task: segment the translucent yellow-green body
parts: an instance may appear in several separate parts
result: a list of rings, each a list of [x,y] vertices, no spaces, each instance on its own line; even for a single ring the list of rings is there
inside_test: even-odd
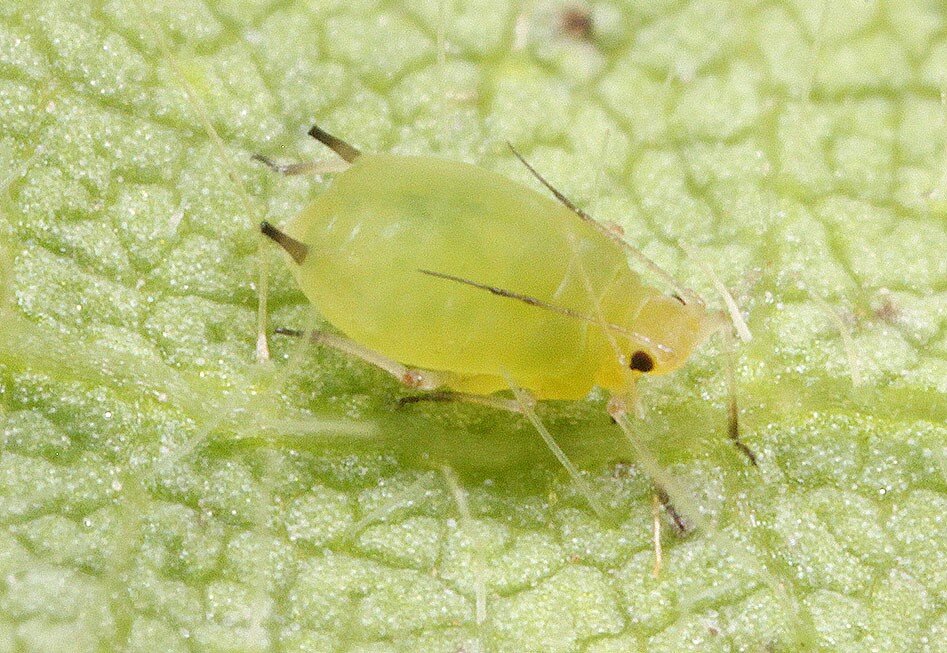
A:
[[[640,373],[627,369],[627,354],[641,346],[620,335],[606,334],[600,322],[622,325],[666,345],[666,351],[653,351],[659,373],[682,363],[699,337],[701,315],[643,283],[630,268],[622,250],[606,236],[554,200],[496,174],[474,166],[431,157],[363,154],[287,227],[287,232],[310,248],[303,264],[294,268],[301,289],[329,323],[356,342],[403,364],[448,373],[449,389],[485,394],[508,387],[508,377],[540,399],[575,399],[584,397],[595,384],[617,392],[629,388]],[[592,323],[459,283],[422,274],[421,269],[448,274],[514,292],[594,318]]]

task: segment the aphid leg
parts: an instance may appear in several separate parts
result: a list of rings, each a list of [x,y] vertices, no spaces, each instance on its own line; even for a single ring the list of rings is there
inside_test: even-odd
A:
[[[737,387],[735,371],[736,362],[735,357],[735,345],[732,331],[728,328],[722,328],[726,362],[726,376],[728,388],[728,436],[735,447],[745,455],[753,466],[758,466],[758,461],[756,455],[740,438],[739,411],[737,396]]]
[[[635,433],[628,418],[628,412],[634,399],[631,397],[615,395],[609,401],[607,407],[608,413],[619,427],[634,451],[639,463],[654,485],[657,494],[669,515],[682,534],[689,531],[690,527],[674,505],[683,505],[688,515],[696,515],[697,511],[690,506],[686,494],[679,490],[675,481],[660,465],[655,457]]]
[[[402,397],[398,402],[399,406],[425,402],[464,402],[517,413],[522,413],[519,403],[513,400],[495,396],[451,391],[438,391],[425,394]]]
[[[519,407],[517,411],[525,416],[540,435],[551,452],[566,470],[575,486],[582,495],[599,518],[606,522],[611,521],[611,516],[596,496],[590,485],[583,478],[580,472],[557,443],[535,411],[536,399],[527,391],[519,387],[508,374],[503,373]]]
[[[318,330],[314,330],[308,334],[311,342],[317,345],[329,347],[347,355],[360,359],[388,373],[408,388],[422,390],[434,390],[443,385],[447,379],[447,374],[408,367],[340,335]],[[274,333],[301,337],[303,333],[296,330],[277,328]]]
[[[351,165],[343,161],[307,161],[287,163],[278,163],[266,156],[261,154],[255,154],[250,158],[265,165],[273,171],[284,176],[290,176],[306,174],[312,174],[316,175],[323,174],[343,172]]]
[[[659,578],[663,565],[663,552],[661,538],[661,521],[660,514],[661,502],[656,492],[652,496],[653,539],[653,544],[655,559],[652,574],[653,578]]]
[[[594,494],[591,488],[582,477],[578,469],[556,442],[535,411],[536,400],[532,395],[517,386],[508,376],[507,382],[516,398],[512,400],[490,395],[479,395],[467,393],[448,391],[435,392],[429,394],[406,397],[398,402],[403,405],[425,401],[461,401],[524,415],[538,432],[549,449],[566,470],[577,487],[597,515],[606,522],[610,517],[604,507]]]
[[[657,486],[652,495],[653,541],[655,560],[652,572],[653,578],[658,578],[663,568],[663,550],[661,538],[661,519],[660,512],[662,507],[672,521],[679,535],[686,535],[688,531],[688,526],[674,507],[666,493]]]
[[[324,131],[317,125],[313,125],[308,134],[331,149],[340,157],[348,163],[353,163],[361,154],[360,150],[343,140]]]
[[[632,408],[636,418],[640,420],[645,418],[646,416],[644,404],[641,399],[639,394],[635,391],[632,397],[629,398],[628,403]]]
[[[668,488],[675,488],[673,481],[634,433],[628,420],[629,404],[636,403],[634,397],[625,397],[613,396],[608,403],[608,411],[614,422],[618,424],[626,438],[633,448],[640,463],[651,480],[654,487],[653,500],[653,542],[655,561],[653,572],[654,577],[658,577],[663,565],[663,553],[661,541],[661,527],[658,506],[662,506],[672,520],[680,534],[686,534],[690,529],[671,501]],[[681,493],[675,491],[675,496],[684,497]]]
[[[689,527],[682,517],[674,507],[666,493],[658,487],[655,491],[654,496],[658,501],[670,518],[678,532],[683,535],[689,531]]]

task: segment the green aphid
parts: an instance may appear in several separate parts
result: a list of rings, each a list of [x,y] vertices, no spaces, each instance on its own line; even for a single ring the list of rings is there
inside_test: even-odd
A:
[[[530,418],[582,488],[588,488],[535,416],[533,400],[579,400],[596,385],[610,392],[609,412],[631,438],[627,412],[636,406],[636,384],[642,376],[668,373],[682,366],[697,346],[727,321],[722,313],[709,311],[699,296],[683,287],[624,240],[619,231],[593,220],[544,180],[517,152],[512,151],[555,196],[556,200],[495,173],[468,164],[433,157],[364,153],[315,126],[310,133],[350,164],[321,195],[282,230],[264,222],[261,230],[284,249],[300,288],[328,322],[343,335],[315,331],[312,340],[359,357],[390,372],[406,386],[432,392],[407,401],[458,399],[520,412]],[[671,295],[645,283],[629,264],[629,253],[674,289]],[[284,173],[294,174],[314,168],[307,164],[277,165],[258,155],[258,159]],[[513,400],[492,394],[512,390]],[[736,438],[735,411],[730,435]]]

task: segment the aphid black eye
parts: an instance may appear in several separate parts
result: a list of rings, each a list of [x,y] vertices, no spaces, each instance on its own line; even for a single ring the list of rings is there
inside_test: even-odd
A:
[[[644,351],[638,350],[631,356],[630,369],[646,373],[654,369],[654,361],[650,354]]]
[[[678,294],[674,293],[670,296],[672,297],[680,302],[681,304],[686,305],[686,303],[684,299]]]

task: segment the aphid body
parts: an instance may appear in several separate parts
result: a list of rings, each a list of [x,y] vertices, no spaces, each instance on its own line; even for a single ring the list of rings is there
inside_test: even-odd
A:
[[[495,173],[467,164],[432,157],[361,153],[286,229],[287,235],[305,245],[305,256],[291,266],[301,289],[329,323],[360,345],[403,364],[444,373],[444,388],[483,395],[508,388],[510,379],[538,399],[580,399],[596,384],[620,396],[631,395],[642,373],[659,374],[678,369],[708,332],[706,312],[701,302],[684,302],[643,283],[616,242],[555,200]]]

